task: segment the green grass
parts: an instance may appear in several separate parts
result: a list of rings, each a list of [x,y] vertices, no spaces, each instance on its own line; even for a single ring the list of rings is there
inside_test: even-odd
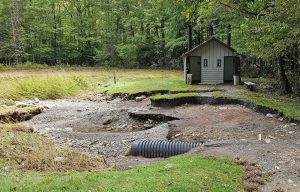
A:
[[[264,93],[262,93],[250,92],[245,90],[241,90],[243,91],[240,91],[238,96],[236,96],[236,97],[245,99],[258,105],[259,105],[272,108],[277,110],[281,112],[286,116],[293,119],[300,120],[300,102],[290,100],[286,98],[285,98]]]
[[[185,85],[182,79],[182,71],[152,70],[139,70],[115,69],[93,68],[55,68],[51,69],[27,70],[18,70],[12,71],[12,70],[0,72],[0,91],[0,98],[14,99],[17,100],[37,97],[41,99],[59,99],[63,98],[78,97],[93,92],[101,93],[106,92],[110,95],[117,93],[133,93],[156,90],[183,90],[196,87],[198,86]],[[114,73],[115,71],[117,83],[114,85]]]
[[[244,174],[243,170],[234,162],[230,160],[212,160],[207,158],[190,156],[179,156],[160,163],[155,164],[148,167],[135,168],[131,170],[93,173],[84,172],[79,174],[79,172],[39,174],[33,172],[19,175],[15,173],[1,174],[0,179],[1,183],[0,187],[0,191],[38,191],[117,191],[135,192],[158,191],[176,191],[180,192],[187,191],[187,192],[194,191],[220,192],[237,191],[242,191],[241,181]],[[166,164],[173,164],[174,168],[167,170],[163,169]]]
[[[169,94],[157,95],[149,97],[153,100],[166,99],[171,99],[169,100],[179,98],[190,97],[199,96],[199,93],[193,92],[189,93],[185,93]]]
[[[32,128],[21,124],[2,124],[0,123],[0,191],[11,191],[6,188],[1,188],[8,183],[9,177],[6,182],[2,178],[6,176],[3,173],[2,168],[8,166],[13,170],[34,171],[59,171],[76,170],[80,171],[107,170],[107,167],[102,158],[92,157],[78,150],[69,148],[64,148],[56,145],[48,139],[38,134],[34,134]],[[56,157],[64,157],[65,161],[62,163],[53,162]],[[13,179],[12,180],[11,184],[15,185]]]
[[[22,108],[10,107],[1,107],[0,105],[0,115],[10,115],[14,113],[14,112],[19,113],[29,113],[33,112],[37,110],[37,107],[26,107]]]

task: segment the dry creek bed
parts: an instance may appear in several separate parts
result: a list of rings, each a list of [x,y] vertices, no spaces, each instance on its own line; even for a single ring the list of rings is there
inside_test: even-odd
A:
[[[272,115],[265,116],[238,105],[215,106],[205,105],[185,105],[172,108],[151,108],[149,98],[139,102],[133,101],[123,101],[117,99],[100,103],[89,101],[75,100],[42,101],[38,104],[50,107],[41,114],[36,116],[26,123],[32,126],[37,133],[44,135],[61,145],[82,149],[87,152],[97,155],[101,155],[120,169],[162,160],[127,156],[131,142],[141,140],[170,140],[203,143],[205,144],[189,153],[192,154],[219,157],[239,157],[245,160],[256,162],[267,172],[272,173],[271,180],[268,184],[261,187],[262,191],[270,191],[282,189],[286,191],[300,191],[300,131],[299,126],[282,122]],[[129,117],[130,111],[140,115],[157,114],[167,117],[174,117],[171,122],[168,118],[149,119],[145,118],[141,119]],[[257,139],[261,134],[261,140]]]

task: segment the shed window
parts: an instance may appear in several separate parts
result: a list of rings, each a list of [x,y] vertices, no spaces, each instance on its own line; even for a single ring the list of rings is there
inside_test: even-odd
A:
[[[204,59],[204,67],[208,67],[208,59]]]
[[[217,67],[221,67],[222,60],[220,59],[218,59],[217,62]]]

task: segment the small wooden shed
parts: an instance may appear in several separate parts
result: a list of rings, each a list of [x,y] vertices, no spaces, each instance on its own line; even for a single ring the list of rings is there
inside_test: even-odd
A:
[[[184,69],[184,80],[186,84],[187,82],[188,73],[192,75],[192,83],[213,84],[221,84],[227,82],[233,82],[233,76],[239,76],[240,80],[240,58],[236,51],[231,47],[214,37],[213,37],[208,40],[187,52],[183,55]]]

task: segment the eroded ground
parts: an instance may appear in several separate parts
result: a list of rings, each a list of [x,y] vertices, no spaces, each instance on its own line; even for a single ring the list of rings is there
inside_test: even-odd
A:
[[[283,189],[287,191],[299,191],[300,185],[300,130],[297,126],[283,123],[274,117],[267,117],[240,106],[230,106],[186,105],[174,108],[162,109],[151,107],[148,99],[139,102],[133,101],[122,101],[117,99],[100,103],[80,100],[76,101],[69,100],[45,101],[39,104],[49,106],[48,110],[28,122],[37,132],[51,138],[55,143],[76,148],[80,148],[90,153],[106,157],[108,162],[119,168],[125,168],[137,165],[162,160],[160,159],[149,159],[127,156],[132,142],[139,140],[171,140],[203,143],[202,146],[192,151],[192,154],[222,157],[227,156],[241,158],[245,160],[258,163],[264,171],[272,173],[271,180],[267,185],[262,186],[262,190],[269,191]],[[180,119],[167,122],[150,119],[134,119],[129,116],[127,112],[133,112],[137,114],[163,114]],[[257,140],[260,133],[263,140]]]

